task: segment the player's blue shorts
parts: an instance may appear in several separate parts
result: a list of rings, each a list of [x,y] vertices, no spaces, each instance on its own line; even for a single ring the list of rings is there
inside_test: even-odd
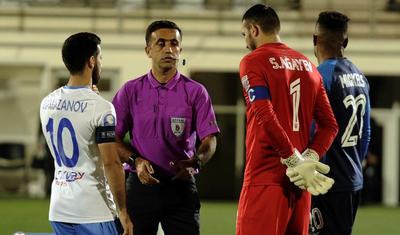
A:
[[[103,222],[97,223],[92,223],[80,224],[70,223],[58,222],[50,221],[52,227],[56,235],[116,235],[120,234],[117,231],[116,226],[114,221]]]

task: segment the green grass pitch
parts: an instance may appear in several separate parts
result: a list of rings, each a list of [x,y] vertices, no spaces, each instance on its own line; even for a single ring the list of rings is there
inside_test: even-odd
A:
[[[16,198],[9,197],[5,198],[0,198],[0,235],[11,235],[17,231],[21,231],[34,233],[45,232],[52,232],[47,217],[49,201],[47,200]],[[370,206],[366,207],[360,207],[356,220],[353,235],[373,235],[400,234],[400,208],[388,208],[377,206]],[[217,202],[203,201],[201,211],[201,235],[230,235],[235,233],[235,222],[237,202]]]

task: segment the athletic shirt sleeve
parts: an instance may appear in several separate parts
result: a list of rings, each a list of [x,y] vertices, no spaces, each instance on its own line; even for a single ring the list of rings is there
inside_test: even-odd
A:
[[[364,118],[364,122],[362,123],[365,123],[363,127],[362,133],[361,148],[362,157],[365,158],[367,154],[371,136],[370,116],[370,109],[371,109],[369,96],[367,96],[367,100],[365,113],[363,117]],[[368,87],[368,92],[369,90],[369,85]]]
[[[115,135],[116,117],[116,113],[114,107],[111,103],[104,100],[103,102],[99,102],[96,107],[94,116],[96,139],[96,143],[100,143],[113,142],[115,141]]]
[[[245,56],[240,63],[240,75],[243,88],[243,94],[245,98],[247,108],[252,110],[251,115],[254,115],[260,128],[263,128],[270,138],[271,144],[280,157],[285,158],[293,154],[294,148],[287,134],[281,125],[275,113],[271,100],[269,88],[267,82],[267,75],[262,70],[263,66],[256,57]]]
[[[338,128],[335,117],[332,110],[328,97],[322,83],[321,84],[317,96],[314,112],[314,118],[318,128],[316,130],[315,134],[309,147],[316,151],[321,158],[327,151],[334,140],[338,131]]]
[[[200,85],[200,87],[197,92],[194,107],[194,112],[196,123],[196,127],[195,127],[200,139],[201,140],[210,135],[217,135],[220,131],[218,127],[214,111],[212,105],[211,98],[208,93],[204,86]]]

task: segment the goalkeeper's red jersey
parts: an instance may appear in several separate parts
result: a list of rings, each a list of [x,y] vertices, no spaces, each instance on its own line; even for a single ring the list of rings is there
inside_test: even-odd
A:
[[[307,57],[281,43],[269,43],[261,46],[243,58],[240,64],[240,74],[246,106],[247,127],[246,140],[246,162],[244,178],[244,185],[275,185],[282,184],[288,178],[285,174],[286,166],[281,164],[280,158],[286,158],[292,154],[295,148],[302,152],[308,147],[313,149],[321,156],[325,153],[331,144],[337,132],[337,125],[318,71]],[[312,141],[310,139],[310,131],[313,119],[318,124]]]

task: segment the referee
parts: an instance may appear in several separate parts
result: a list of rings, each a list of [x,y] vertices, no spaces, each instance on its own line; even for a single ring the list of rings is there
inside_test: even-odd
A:
[[[179,27],[171,21],[156,21],[148,26],[145,37],[146,41],[145,51],[152,63],[151,70],[146,74],[136,79],[130,80],[118,91],[113,100],[117,115],[116,135],[119,148],[119,154],[122,161],[129,163],[133,170],[127,178],[127,204],[129,216],[135,222],[135,235],[155,235],[160,222],[166,235],[194,235],[199,234],[199,217],[200,203],[193,175],[198,173],[213,155],[216,148],[216,136],[219,132],[210,97],[203,86],[178,72],[177,67],[181,51],[182,33]],[[126,147],[121,141],[128,131],[130,136],[130,148]],[[196,141],[200,139],[200,146],[196,149]]]

